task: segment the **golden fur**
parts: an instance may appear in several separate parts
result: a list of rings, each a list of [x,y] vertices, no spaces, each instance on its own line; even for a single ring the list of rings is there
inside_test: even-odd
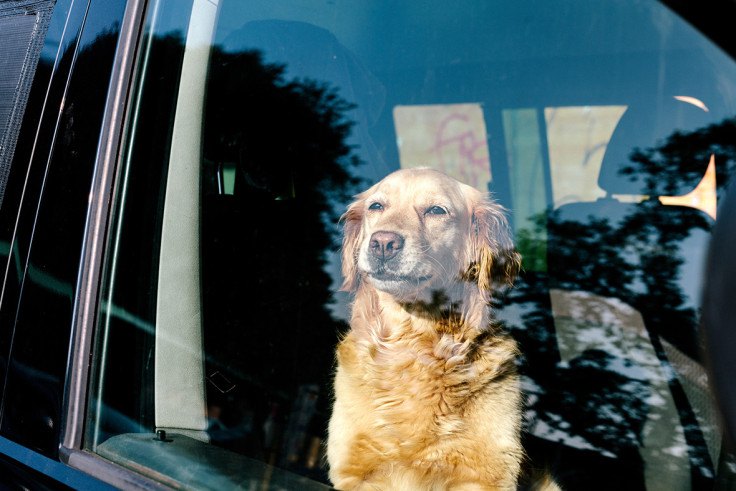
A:
[[[330,421],[327,449],[330,479],[337,489],[418,490],[515,490],[524,453],[520,444],[521,394],[514,363],[517,345],[491,321],[488,305],[494,284],[511,281],[519,267],[519,256],[513,251],[502,209],[480,192],[430,168],[399,170],[356,197],[344,216],[343,271],[345,278],[343,289],[355,292],[350,331],[338,345],[334,410]]]

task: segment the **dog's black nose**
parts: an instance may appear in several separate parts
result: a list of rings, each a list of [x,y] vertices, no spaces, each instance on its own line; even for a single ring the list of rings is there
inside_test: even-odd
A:
[[[400,235],[393,232],[380,231],[372,234],[369,246],[373,255],[382,260],[388,260],[395,256],[404,246],[404,238]]]

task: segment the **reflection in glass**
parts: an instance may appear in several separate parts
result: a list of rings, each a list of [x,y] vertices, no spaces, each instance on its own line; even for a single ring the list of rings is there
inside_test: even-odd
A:
[[[280,466],[318,473],[320,445],[328,404],[332,349],[343,324],[333,318],[329,309],[331,280],[325,271],[326,252],[336,247],[334,205],[348,197],[355,182],[349,170],[358,163],[345,141],[352,124],[342,116],[351,107],[324,83],[285,80],[283,66],[265,64],[257,51],[231,52],[215,50],[210,74],[206,124],[203,234],[204,328],[209,374],[219,372],[230,380],[234,388],[226,392],[212,382],[208,386],[209,432],[213,442]],[[217,192],[225,168],[232,169],[232,193]]]
[[[493,304],[521,346],[528,404],[526,446],[534,462],[550,466],[565,489],[708,488],[717,472],[728,477],[712,400],[702,366],[698,331],[702,256],[713,220],[703,206],[671,200],[700,188],[711,199],[721,191],[733,167],[735,133],[730,88],[735,68],[689,27],[653,3],[627,2],[605,5],[566,2],[553,6],[537,0],[506,5],[437,3],[419,9],[381,1],[349,9],[323,4],[222,2],[207,77],[201,167],[201,259],[206,401],[206,438],[215,445],[325,481],[320,452],[329,410],[334,346],[345,327],[345,299],[336,291],[340,284],[337,219],[357,189],[365,189],[396,169],[423,165],[440,169],[484,192],[490,190],[509,211],[525,268],[516,286]],[[152,37],[142,71],[127,179],[120,237],[113,291],[103,308],[111,327],[99,341],[108,347],[101,367],[108,390],[100,392],[97,444],[119,433],[152,433],[155,427],[151,357],[155,346],[157,274],[162,210],[177,94],[189,16],[160,2],[159,21],[181,28]],[[715,182],[708,190],[704,180],[712,155]],[[697,94],[703,107],[681,95]]]
[[[531,433],[547,440],[559,440],[592,456],[598,454],[599,465],[627,465],[625,485],[663,486],[662,468],[667,468],[668,489],[703,489],[715,475],[722,449],[714,405],[701,359],[702,347],[698,328],[700,267],[712,224],[711,216],[697,207],[661,203],[660,194],[683,195],[699,187],[714,155],[719,175],[724,176],[734,164],[732,119],[652,140],[657,146],[630,147],[630,138],[618,138],[642,121],[628,119],[625,113],[608,144],[597,183],[608,195],[593,201],[565,204],[535,217],[534,229],[521,235],[528,250],[535,250],[535,238],[546,237],[546,274],[527,274],[524,285],[510,295],[511,310],[520,315],[526,327],[514,328],[525,352],[536,353],[528,357]],[[619,200],[618,195],[639,197]]]

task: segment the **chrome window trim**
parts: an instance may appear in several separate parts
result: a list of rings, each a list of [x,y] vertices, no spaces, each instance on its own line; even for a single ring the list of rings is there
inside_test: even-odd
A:
[[[69,454],[68,450],[80,450],[82,446],[87,399],[89,371],[96,316],[98,309],[98,292],[116,165],[121,151],[121,143],[124,130],[128,96],[132,82],[133,70],[141,34],[146,4],[146,0],[130,0],[127,4],[120,30],[98,147],[86,221],[80,264],[76,287],[72,326],[72,337],[70,345],[64,402],[64,417],[60,447],[62,455]]]

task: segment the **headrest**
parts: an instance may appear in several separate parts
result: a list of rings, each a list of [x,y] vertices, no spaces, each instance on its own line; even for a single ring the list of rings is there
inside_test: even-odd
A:
[[[699,100],[683,97],[672,97],[643,105],[639,104],[629,106],[618,123],[605,152],[598,180],[599,187],[611,194],[662,196],[683,196],[696,188],[706,171],[710,159],[689,159],[685,157],[694,153],[689,139],[684,136],[712,123],[709,111]]]

